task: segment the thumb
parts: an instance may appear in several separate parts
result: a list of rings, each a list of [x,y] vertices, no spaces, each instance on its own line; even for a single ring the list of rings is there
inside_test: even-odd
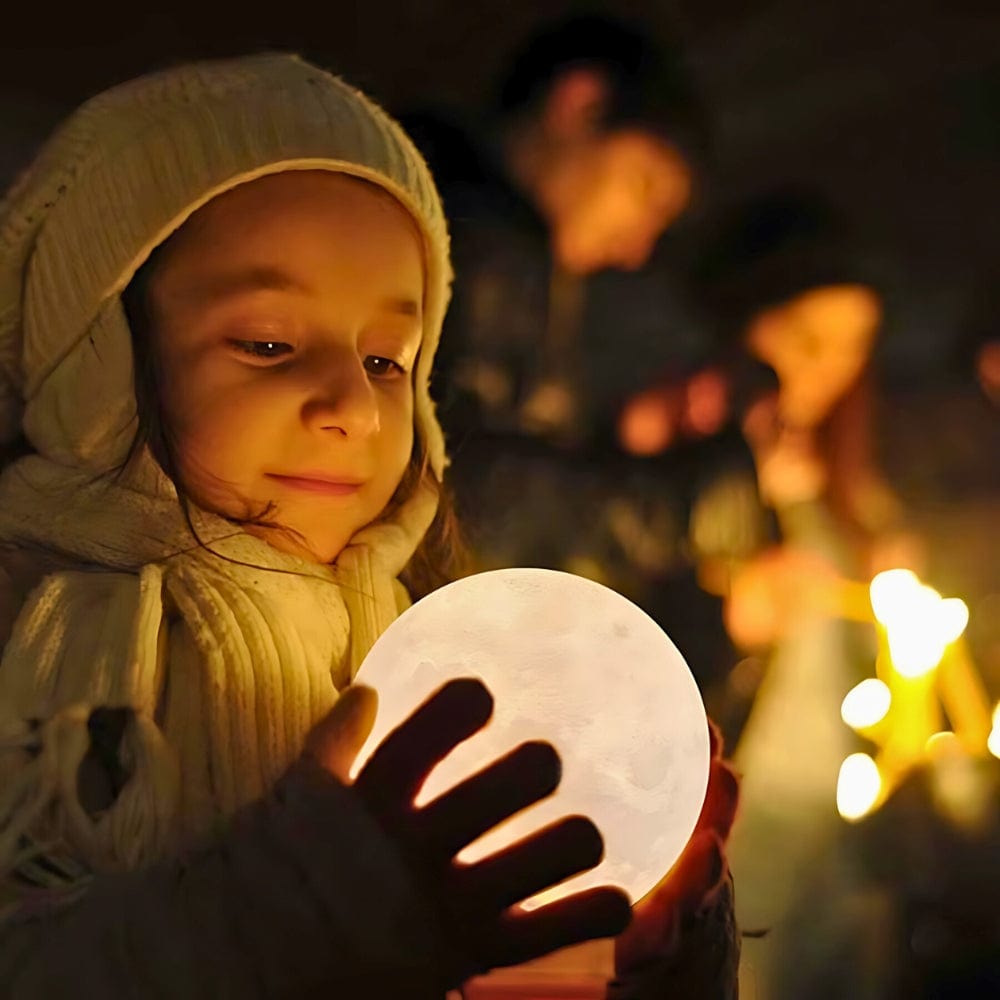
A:
[[[335,705],[322,720],[316,724],[307,737],[304,753],[317,761],[321,766],[344,784],[350,784],[350,769],[373,727],[377,711],[378,699],[374,689],[356,684],[347,688],[339,697]]]

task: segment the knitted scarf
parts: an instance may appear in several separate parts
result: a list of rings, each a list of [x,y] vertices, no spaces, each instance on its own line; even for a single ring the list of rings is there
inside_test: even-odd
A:
[[[78,560],[81,568],[50,574],[34,589],[20,613],[0,664],[0,729],[5,747],[22,751],[0,792],[0,858],[13,859],[22,835],[50,840],[94,869],[132,868],[193,841],[229,814],[267,791],[301,750],[306,732],[334,703],[339,689],[348,684],[374,640],[408,603],[397,578],[434,512],[434,497],[419,493],[393,523],[376,524],[358,533],[333,566],[321,566],[286,555],[219,518],[196,512],[196,528],[204,546],[196,544],[166,483],[159,496],[137,490],[131,482],[83,481],[79,475],[32,456],[12,466],[0,479],[0,536]],[[111,809],[96,818],[83,811],[77,796],[77,774],[90,742],[88,719],[100,706],[131,710],[119,753],[129,778]]]

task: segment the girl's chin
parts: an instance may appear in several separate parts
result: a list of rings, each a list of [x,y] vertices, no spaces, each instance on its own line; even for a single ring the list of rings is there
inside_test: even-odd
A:
[[[266,542],[274,548],[284,553],[311,562],[323,564],[333,562],[346,545],[346,540],[327,538],[312,538],[291,528],[248,524],[243,527],[248,533]]]

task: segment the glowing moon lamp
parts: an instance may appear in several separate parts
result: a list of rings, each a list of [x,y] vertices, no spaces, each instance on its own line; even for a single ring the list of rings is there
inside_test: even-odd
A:
[[[375,727],[353,768],[355,775],[380,741],[449,678],[481,677],[495,698],[494,714],[486,728],[461,744],[432,771],[415,802],[422,806],[524,741],[543,738],[553,744],[563,760],[563,777],[557,792],[485,834],[458,855],[462,862],[474,862],[568,814],[590,815],[604,836],[605,857],[599,866],[534,896],[523,905],[529,909],[592,886],[610,884],[623,888],[634,901],[646,894],[678,859],[694,828],[706,794],[710,757],[707,721],[699,690],[680,652],[654,621],[626,598],[600,584],[571,574],[534,568],[496,570],[461,579],[432,593],[406,611],[376,642],[360,668],[357,680],[376,689],[380,704]]]

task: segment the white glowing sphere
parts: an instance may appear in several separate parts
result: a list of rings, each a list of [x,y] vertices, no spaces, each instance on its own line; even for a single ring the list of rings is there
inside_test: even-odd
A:
[[[861,682],[846,695],[841,707],[841,717],[846,724],[857,730],[875,725],[885,717],[891,705],[891,691],[884,682],[875,678],[867,678]]]
[[[871,811],[878,800],[882,787],[882,777],[877,764],[868,754],[856,753],[847,757],[843,762],[839,773],[837,789],[837,808],[843,818],[853,821],[861,819]]]
[[[449,678],[480,677],[495,697],[494,714],[486,728],[461,744],[433,770],[417,798],[418,805],[432,800],[526,740],[548,739],[561,755],[563,776],[556,794],[530,807],[469,845],[458,857],[472,863],[568,814],[590,815],[603,834],[606,855],[599,866],[527,900],[528,909],[594,885],[617,884],[635,901],[647,893],[676,861],[693,831],[705,797],[710,761],[707,721],[699,690],[680,652],[651,618],[621,595],[588,579],[552,570],[521,568],[492,571],[461,579],[430,594],[401,615],[378,640],[361,666],[357,679],[378,691],[379,709],[375,727],[353,768],[355,775],[380,741]]]

